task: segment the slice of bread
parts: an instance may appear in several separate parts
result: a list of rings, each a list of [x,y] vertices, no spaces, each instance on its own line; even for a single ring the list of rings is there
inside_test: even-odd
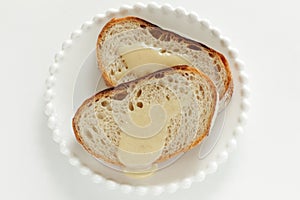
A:
[[[128,82],[119,85],[100,92],[86,100],[77,111],[72,122],[74,133],[79,143],[91,154],[95,157],[119,166],[136,166],[138,162],[150,164],[164,161],[190,149],[201,142],[204,137],[208,135],[216,114],[218,99],[218,94],[215,86],[211,80],[204,74],[195,68],[181,65],[163,69],[147,75],[141,78]]]
[[[213,82],[216,86],[219,94],[219,111],[223,109],[230,101],[233,91],[233,81],[229,65],[225,57],[220,53],[210,48],[203,44],[181,36],[173,32],[161,28],[145,20],[131,16],[123,18],[116,18],[109,21],[103,28],[98,37],[96,50],[97,54],[98,65],[108,86],[115,86],[120,83],[128,81],[128,75],[127,79],[121,78],[126,74],[140,65],[151,63],[158,63],[165,66],[186,65],[192,66],[204,72]],[[132,80],[140,76],[131,76]],[[147,69],[145,73],[150,72]]]

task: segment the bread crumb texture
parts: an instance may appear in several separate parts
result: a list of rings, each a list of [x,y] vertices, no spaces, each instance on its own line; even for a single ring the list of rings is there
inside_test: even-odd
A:
[[[201,141],[208,133],[216,107],[217,101],[217,93],[215,85],[201,72],[191,67],[185,66],[177,66],[158,71],[141,78],[128,82],[119,85],[114,88],[102,91],[84,102],[75,115],[73,122],[74,131],[78,140],[83,146],[87,150],[96,157],[114,164],[123,165],[119,162],[117,153],[122,135],[127,134],[121,129],[128,121],[128,115],[140,127],[150,124],[152,119],[149,114],[151,106],[156,105],[160,105],[164,110],[167,117],[164,125],[162,129],[164,142],[162,153],[156,162],[163,161],[176,155],[181,152],[185,152]],[[143,143],[141,138],[140,144]],[[139,29],[145,30],[143,27]]]

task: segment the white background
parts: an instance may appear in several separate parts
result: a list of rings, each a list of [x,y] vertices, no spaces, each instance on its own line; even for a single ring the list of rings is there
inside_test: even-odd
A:
[[[236,0],[216,1],[172,0],[174,1],[157,1],[170,3],[174,6],[183,6],[189,11],[196,11],[200,17],[209,19],[212,24],[220,29],[222,34],[231,38],[232,45],[239,50],[240,58],[246,62],[246,71],[250,77],[251,97],[251,108],[245,132],[239,139],[237,148],[230,156],[227,162],[221,165],[216,173],[208,176],[204,182],[193,184],[189,190],[180,190],[174,194],[165,194],[155,199],[228,199],[232,200],[273,199],[300,199],[300,133],[299,129],[300,97],[300,25],[299,2],[290,0],[280,1],[240,1]],[[119,199],[154,199],[154,197],[141,197],[113,192],[91,182],[90,178],[80,174],[76,168],[70,166],[66,158],[60,154],[57,144],[52,141],[51,133],[46,124],[46,118],[43,114],[43,95],[45,88],[44,83],[48,73],[48,67],[52,63],[54,54],[59,50],[62,42],[69,37],[70,33],[98,13],[104,13],[107,8],[117,8],[122,4],[132,4],[136,1],[106,0],[73,1],[47,0],[8,1],[0,0],[0,45],[1,67],[0,89],[2,93],[0,108],[1,113],[0,178],[0,199],[42,199],[46,200]]]

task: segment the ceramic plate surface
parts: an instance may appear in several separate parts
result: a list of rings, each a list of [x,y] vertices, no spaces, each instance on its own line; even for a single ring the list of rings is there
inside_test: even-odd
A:
[[[126,193],[133,192],[142,195],[150,193],[156,195],[166,192],[174,192],[180,188],[189,188],[193,182],[200,182],[204,180],[207,174],[214,173],[220,164],[227,160],[229,154],[236,146],[237,136],[243,132],[243,126],[247,118],[246,112],[249,107],[248,99],[249,91],[247,84],[247,76],[244,71],[244,63],[238,59],[237,51],[230,46],[227,38],[223,37],[218,29],[212,27],[208,21],[201,19],[194,12],[190,13],[181,8],[174,8],[169,5],[160,5],[152,3],[147,5],[137,4],[130,6],[123,6],[119,9],[112,9],[103,14],[97,15],[91,20],[86,22],[77,30],[71,33],[70,38],[63,43],[61,49],[55,56],[53,64],[49,68],[50,74],[46,82],[47,89],[45,95],[46,103],[45,112],[48,117],[48,127],[53,130],[53,139],[59,144],[61,152],[68,157],[70,164],[79,168],[80,173],[90,176],[95,183],[100,183],[109,188],[119,190]],[[71,120],[79,105],[86,99],[105,86],[101,81],[101,74],[97,67],[95,49],[97,37],[103,26],[113,17],[123,17],[130,15],[140,17],[164,28],[175,32],[181,35],[201,42],[225,55],[231,67],[235,87],[232,99],[227,108],[218,115],[212,131],[208,138],[195,148],[181,156],[170,165],[166,163],[166,167],[145,178],[134,178],[102,164],[91,156],[77,143],[72,130]]]

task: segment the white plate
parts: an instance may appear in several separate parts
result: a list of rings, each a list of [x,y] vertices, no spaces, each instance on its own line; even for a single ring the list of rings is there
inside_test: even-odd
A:
[[[104,15],[97,15],[90,21],[85,22],[80,29],[73,32],[68,40],[62,44],[62,48],[55,56],[54,63],[49,67],[50,74],[46,82],[47,90],[45,95],[46,103],[45,113],[49,116],[48,125],[53,131],[53,138],[60,146],[61,152],[68,157],[70,163],[78,168],[82,174],[91,176],[92,180],[96,183],[100,182],[111,189],[119,189],[125,193],[134,192],[141,194],[153,193],[157,195],[163,192],[173,192],[180,188],[189,188],[193,182],[199,182],[204,180],[207,174],[215,172],[219,164],[227,160],[228,153],[236,147],[236,137],[243,132],[243,126],[247,117],[246,112],[249,106],[248,100],[249,90],[247,86],[247,77],[244,71],[244,64],[237,57],[237,51],[230,47],[228,40],[222,36],[218,30],[212,27],[207,20],[201,20],[195,13],[188,13],[182,8],[175,9],[168,5],[159,5],[151,3],[147,5],[139,4],[131,6],[123,6],[119,10],[111,9]],[[231,66],[235,88],[231,102],[225,110],[217,117],[214,129],[206,141],[197,147],[186,153],[171,165],[146,178],[134,178],[103,165],[92,157],[77,143],[72,130],[71,121],[76,110],[83,100],[95,93],[100,75],[96,62],[95,48],[98,35],[103,26],[113,17],[122,17],[130,15],[138,16],[160,26],[201,42],[223,53],[227,58]]]

